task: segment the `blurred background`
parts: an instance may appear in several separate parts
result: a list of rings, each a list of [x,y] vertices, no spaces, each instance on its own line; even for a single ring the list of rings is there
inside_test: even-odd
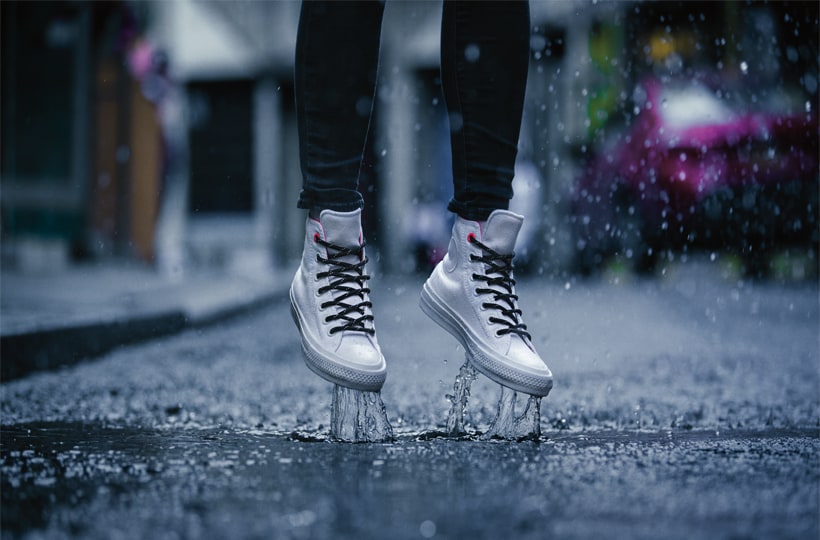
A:
[[[240,273],[264,273],[294,267],[301,250],[304,216],[294,205],[301,185],[292,77],[299,2],[178,0],[171,2],[2,2],[2,169],[0,201],[3,269],[53,271],[75,265],[115,262],[147,266],[175,280],[199,270]],[[800,279],[817,277],[818,213],[818,7],[816,2],[531,2],[531,61],[512,208],[528,217],[517,251],[521,269],[550,276],[592,274],[616,267],[652,274],[662,262],[699,256],[735,261],[742,272],[760,277],[779,275]],[[371,258],[378,272],[425,271],[444,254],[451,219],[443,209],[451,193],[448,123],[439,78],[440,2],[390,1],[385,16],[376,104],[361,185]]]

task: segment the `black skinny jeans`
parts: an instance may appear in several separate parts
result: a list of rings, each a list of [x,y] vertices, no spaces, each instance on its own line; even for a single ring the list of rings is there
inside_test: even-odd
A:
[[[448,209],[466,219],[485,220],[493,210],[508,208],[522,114],[529,55],[529,8],[527,2],[486,2],[444,1],[441,35],[441,67],[443,91],[450,119],[454,190]],[[318,211],[325,209],[351,211],[362,207],[363,201],[357,187],[377,78],[378,53],[384,4],[380,2],[335,2],[303,1],[296,44],[295,87],[303,187],[298,203],[298,207]]]

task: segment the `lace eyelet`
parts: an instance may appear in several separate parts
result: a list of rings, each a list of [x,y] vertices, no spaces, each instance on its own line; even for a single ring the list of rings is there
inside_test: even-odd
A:
[[[475,242],[476,238],[475,233],[471,232],[467,234],[467,242],[472,244],[473,243]]]
[[[320,238],[320,235],[317,231],[313,236],[313,240],[316,244]]]

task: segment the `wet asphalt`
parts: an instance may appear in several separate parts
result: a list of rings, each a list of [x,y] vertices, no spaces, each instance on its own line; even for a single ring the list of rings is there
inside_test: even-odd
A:
[[[458,439],[443,437],[453,380],[463,361],[463,351],[419,311],[416,298],[424,276],[392,277],[375,274],[372,281],[377,327],[390,370],[382,394],[397,440],[387,443],[355,444],[327,441],[332,387],[305,368],[285,302],[218,325],[119,350],[87,363],[2,384],[2,429],[0,433],[0,515],[3,538],[818,538],[820,534],[820,361],[818,288],[815,282],[751,282],[726,271],[720,264],[700,263],[667,268],[656,280],[614,275],[583,281],[525,276],[520,281],[521,304],[537,346],[555,373],[555,388],[541,403],[541,439],[522,442],[479,439],[495,415],[500,387],[481,377],[474,383],[466,418],[469,435]]]

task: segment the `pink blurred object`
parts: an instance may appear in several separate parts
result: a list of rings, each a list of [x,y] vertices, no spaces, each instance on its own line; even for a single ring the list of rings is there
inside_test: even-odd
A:
[[[800,241],[817,236],[818,124],[817,113],[781,114],[754,111],[738,112],[702,83],[680,80],[666,85],[651,77],[638,86],[636,115],[628,131],[602,148],[586,168],[574,189],[573,216],[582,265],[596,266],[609,254],[634,248],[651,255],[662,248],[735,241],[742,249],[764,251],[778,242]],[[626,248],[621,237],[630,234],[639,238]]]
[[[149,42],[143,39],[137,39],[128,52],[128,65],[132,76],[138,80],[142,80],[150,73],[153,68],[154,49]]]

